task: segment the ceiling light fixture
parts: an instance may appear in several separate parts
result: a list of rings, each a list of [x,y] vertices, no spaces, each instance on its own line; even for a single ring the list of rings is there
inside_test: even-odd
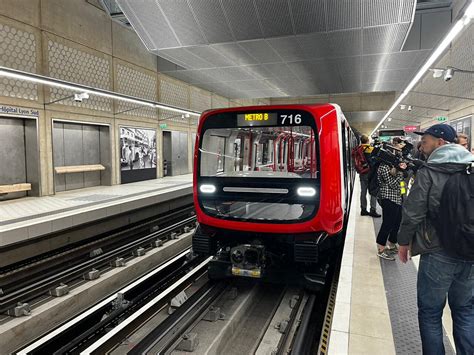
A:
[[[430,68],[429,70],[433,72],[433,78],[438,78],[443,77],[444,81],[450,81],[453,77],[456,72],[468,74],[474,74],[474,71],[461,69],[453,67],[447,67],[446,69],[438,68]]]
[[[137,104],[161,109],[199,117],[200,112],[188,110],[177,107],[135,97],[97,88],[75,83],[27,72],[0,66],[0,76],[6,77],[19,80],[23,80],[54,87],[58,87],[70,90],[76,91],[81,95],[89,94],[90,95],[95,95],[108,98]]]
[[[436,68],[432,68],[428,69],[433,73],[433,78],[437,78],[442,77],[444,73],[444,69]]]
[[[471,0],[463,15],[454,25],[448,33],[439,44],[428,59],[393,104],[371,133],[371,137],[382,124],[397,107],[423,76],[446,49],[454,39],[462,30],[466,28],[474,16],[474,0]]]
[[[402,109],[403,111],[406,107],[406,105],[402,104],[400,106],[401,111]]]

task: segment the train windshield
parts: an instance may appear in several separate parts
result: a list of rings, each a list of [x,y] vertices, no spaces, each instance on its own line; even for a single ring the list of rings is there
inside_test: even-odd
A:
[[[243,177],[266,178],[317,178],[316,161],[316,149],[314,133],[311,127],[306,126],[290,127],[262,127],[209,129],[205,132],[200,150],[201,161],[200,168],[200,175],[210,177]]]
[[[295,222],[312,218],[319,204],[319,192],[318,149],[314,120],[309,114],[296,125],[237,124],[239,119],[232,121],[232,117],[220,117],[220,122],[227,122],[221,127],[214,121],[202,130],[199,151],[199,199],[205,213],[220,218],[247,221],[265,221],[277,223]]]

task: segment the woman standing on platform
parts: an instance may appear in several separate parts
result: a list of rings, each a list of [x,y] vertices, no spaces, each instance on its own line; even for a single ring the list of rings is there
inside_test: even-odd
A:
[[[378,256],[383,259],[394,261],[394,256],[398,251],[397,244],[397,236],[401,221],[402,197],[401,185],[404,176],[403,172],[407,167],[406,163],[401,163],[398,168],[389,165],[384,162],[379,165],[377,173],[377,178],[380,189],[378,198],[382,209],[382,224],[377,237]]]

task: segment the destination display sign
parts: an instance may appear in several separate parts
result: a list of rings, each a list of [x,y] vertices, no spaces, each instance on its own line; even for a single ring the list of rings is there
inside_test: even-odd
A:
[[[277,125],[277,113],[270,113],[263,112],[259,113],[253,113],[237,114],[237,126],[273,126]]]

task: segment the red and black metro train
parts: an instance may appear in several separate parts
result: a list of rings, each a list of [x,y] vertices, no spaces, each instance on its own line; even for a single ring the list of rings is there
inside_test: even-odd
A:
[[[349,204],[355,174],[350,156],[351,149],[357,144],[357,140],[339,106],[331,104],[315,105],[282,105],[243,107],[211,110],[204,112],[200,118],[194,156],[194,202],[199,225],[193,238],[193,251],[197,254],[214,256],[209,269],[209,277],[216,278],[236,275],[262,278],[301,278],[306,282],[319,284],[323,282],[329,255],[342,240],[341,232],[348,214]]]

